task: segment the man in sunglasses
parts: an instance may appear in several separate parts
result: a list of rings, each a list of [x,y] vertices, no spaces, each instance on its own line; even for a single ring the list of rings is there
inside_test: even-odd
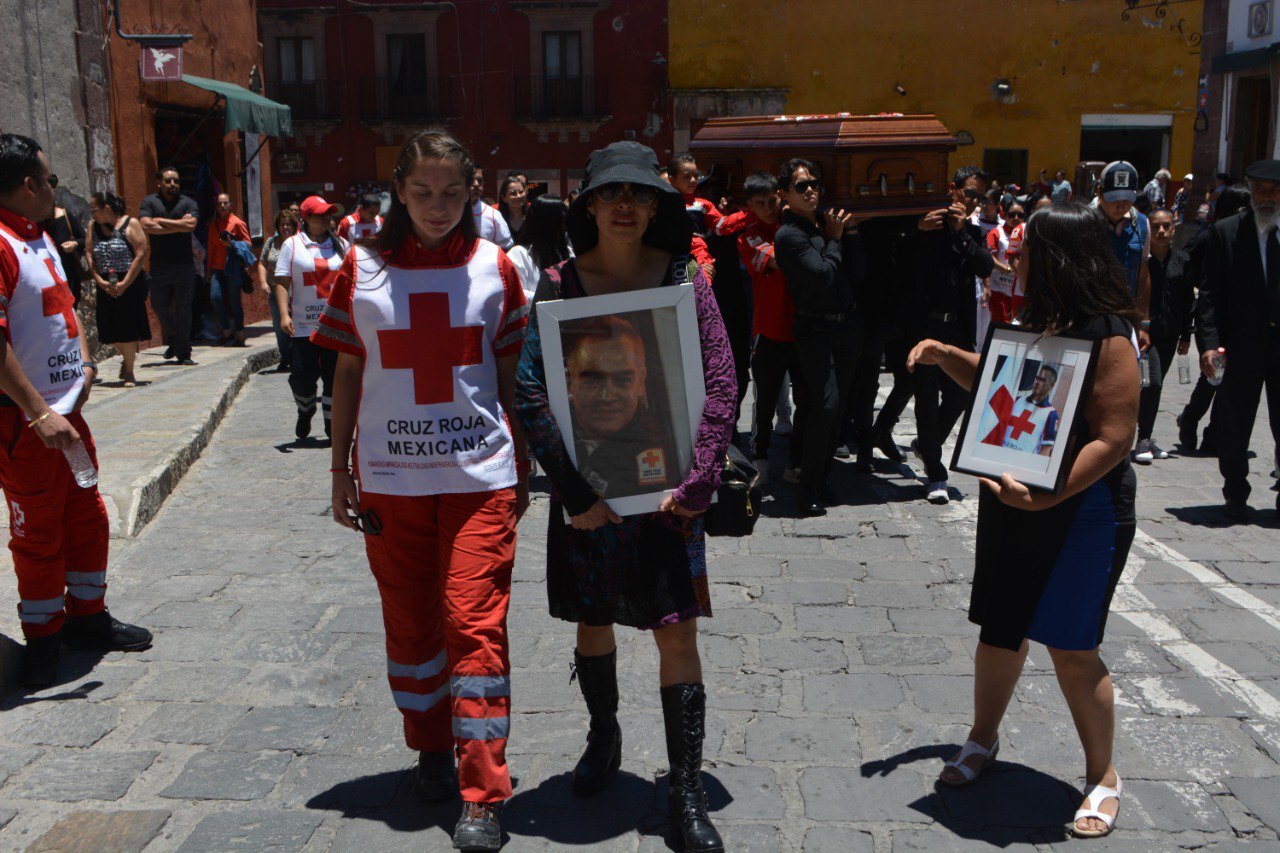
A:
[[[825,515],[826,506],[839,501],[826,482],[845,416],[862,340],[862,318],[858,311],[858,291],[865,278],[865,255],[853,215],[842,210],[821,210],[822,183],[816,165],[798,157],[784,163],[778,175],[779,197],[787,206],[774,239],[774,258],[785,279],[795,305],[793,329],[801,377],[811,399],[803,436],[799,504],[800,513],[811,516]]]
[[[176,358],[179,364],[192,365],[190,337],[195,286],[195,262],[192,239],[199,214],[197,203],[181,192],[180,176],[176,167],[164,166],[158,173],[158,191],[143,198],[138,219],[150,241],[150,289],[152,305],[161,324],[163,339],[166,345],[165,358]]]
[[[53,215],[56,178],[36,141],[16,134],[0,134],[0,349],[0,481],[9,507],[11,549],[18,583],[20,619],[25,640],[17,680],[29,687],[45,687],[55,682],[62,644],[102,650],[139,650],[150,645],[151,633],[116,621],[104,607],[108,556],[108,517],[96,485],[80,487],[62,451],[81,444],[96,466],[96,453],[87,423],[80,413],[97,372],[80,328],[55,243],[37,224]]]
[[[932,338],[972,352],[976,333],[974,279],[988,279],[995,266],[983,240],[981,228],[969,219],[991,185],[990,175],[975,166],[964,166],[955,171],[951,187],[951,205],[928,212],[917,224],[914,256],[916,264],[916,293],[912,295],[916,307],[913,319],[916,339]],[[968,402],[968,394],[935,366],[917,366],[915,373],[916,454],[924,466],[927,483],[926,498],[932,504],[948,503],[947,469],[942,460],[942,446]]]

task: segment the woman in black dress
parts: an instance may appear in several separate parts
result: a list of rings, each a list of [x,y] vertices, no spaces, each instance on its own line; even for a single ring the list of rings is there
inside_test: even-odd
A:
[[[961,752],[945,766],[939,781],[955,787],[973,782],[994,759],[999,747],[997,731],[1024,665],[1030,639],[1046,645],[1085,752],[1085,797],[1071,828],[1078,837],[1109,835],[1119,809],[1121,782],[1112,763],[1114,725],[1113,686],[1099,652],[1109,605],[1135,533],[1136,480],[1127,456],[1136,428],[1139,397],[1138,352],[1133,322],[1138,317],[1121,269],[1109,247],[1108,230],[1096,211],[1071,201],[1036,212],[1028,222],[1018,273],[1026,285],[1026,301],[1019,319],[1025,327],[1050,335],[1065,332],[1102,340],[1093,383],[1082,399],[1080,431],[1063,490],[1056,494],[1033,493],[1006,473],[999,481],[983,478],[979,506],[975,574],[968,619],[982,627],[975,662],[975,721]],[[962,387],[973,387],[980,356],[928,339],[913,349],[907,364],[937,364]]]
[[[119,377],[124,387],[135,387],[134,365],[141,342],[150,339],[150,328],[146,305],[148,286],[145,264],[149,250],[148,240],[139,221],[124,214],[125,202],[111,192],[98,192],[91,197],[90,203],[94,224],[89,234],[87,251],[92,275],[99,290],[96,302],[96,316],[99,338],[102,343],[113,344],[123,357]]]
[[[535,313],[526,332],[517,373],[516,408],[528,440],[553,487],[548,529],[547,584],[551,615],[578,624],[574,666],[591,717],[587,746],[573,773],[573,792],[586,795],[600,791],[620,767],[622,734],[618,721],[615,623],[651,631],[659,654],[659,682],[669,762],[669,821],[677,849],[692,853],[723,853],[725,845],[710,820],[700,773],[705,730],[706,696],[697,644],[698,619],[712,616],[706,566],[703,516],[717,489],[734,418],[736,387],[731,350],[709,281],[690,259],[691,227],[678,194],[658,176],[657,156],[646,145],[617,142],[589,155],[583,192],[568,211],[568,232],[578,256],[547,270],[536,297],[540,300],[573,299],[691,283],[696,307],[706,398],[693,446],[691,469],[681,476],[657,418],[645,408],[644,339],[623,319],[592,329],[593,350],[623,353],[621,364],[612,356],[569,350],[579,401],[595,400],[601,421],[613,422],[590,450],[579,432],[576,458],[571,458],[550,406],[539,323]],[[618,517],[605,498],[668,490],[658,512]]]

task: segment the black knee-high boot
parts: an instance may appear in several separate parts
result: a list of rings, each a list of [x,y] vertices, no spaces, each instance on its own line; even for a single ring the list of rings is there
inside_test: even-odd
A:
[[[724,853],[724,843],[708,816],[706,799],[701,780],[701,769],[705,731],[705,689],[701,683],[684,683],[661,688],[661,695],[668,755],[671,767],[669,777],[669,808],[672,839],[678,849],[690,853]]]
[[[590,726],[585,750],[573,771],[572,789],[575,794],[584,795],[594,794],[602,790],[619,768],[621,759],[621,731],[616,717],[619,701],[616,671],[616,650],[606,655],[584,657],[575,650],[574,657],[575,672],[590,714]]]

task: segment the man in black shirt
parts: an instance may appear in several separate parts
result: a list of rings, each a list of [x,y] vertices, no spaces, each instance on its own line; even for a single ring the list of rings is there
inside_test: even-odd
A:
[[[975,166],[960,167],[953,175],[951,206],[929,212],[917,222],[914,256],[917,264],[914,325],[916,341],[931,338],[972,352],[976,333],[975,298],[975,278],[987,279],[995,265],[983,241],[981,229],[968,219],[992,184],[989,175]],[[942,463],[942,446],[967,402],[968,394],[935,366],[918,366],[915,372],[916,454],[924,465],[927,481],[926,500],[943,505],[949,501],[946,466]]]
[[[198,208],[195,201],[181,193],[179,172],[173,166],[160,169],[158,192],[143,198],[138,219],[150,240],[150,286],[152,305],[160,321],[166,347],[165,358],[177,358],[179,364],[192,364],[190,338],[195,277],[194,255],[191,243],[198,217]]]
[[[826,484],[838,439],[861,345],[862,327],[856,304],[856,287],[865,278],[863,247],[852,215],[841,210],[818,210],[822,187],[814,163],[796,158],[784,164],[778,176],[779,194],[788,206],[774,240],[775,261],[785,277],[795,305],[794,327],[796,352],[804,382],[812,399],[803,439],[804,447],[800,480],[800,511],[807,515],[825,515],[824,505],[838,500]]]

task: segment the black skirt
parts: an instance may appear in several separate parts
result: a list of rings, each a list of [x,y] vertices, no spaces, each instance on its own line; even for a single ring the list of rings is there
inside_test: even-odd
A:
[[[149,280],[143,273],[118,297],[109,295],[99,288],[96,293],[96,317],[100,342],[105,344],[143,342],[150,340],[151,332],[146,303],[149,289]]]

